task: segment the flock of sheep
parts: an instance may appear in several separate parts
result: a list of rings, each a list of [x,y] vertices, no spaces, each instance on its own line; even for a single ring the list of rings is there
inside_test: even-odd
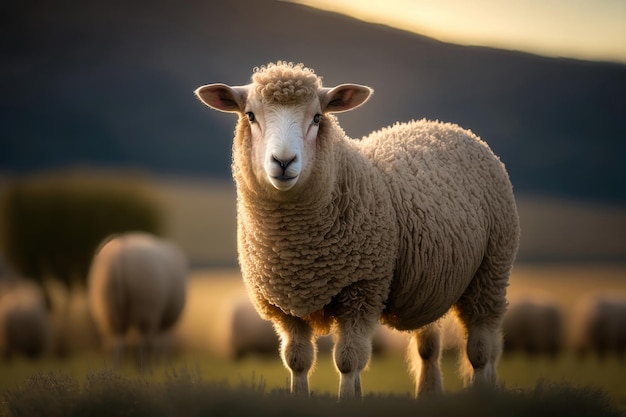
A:
[[[119,364],[123,356],[128,350],[128,341],[132,334],[138,335],[137,348],[139,364],[143,366],[164,353],[167,345],[167,333],[179,320],[185,304],[188,269],[186,257],[176,245],[168,241],[146,233],[127,233],[106,238],[94,256],[88,278],[88,298],[91,315],[100,336],[103,349],[111,355],[114,363]],[[41,287],[35,283],[10,276],[8,270],[0,285],[0,348],[6,360],[17,354],[23,354],[30,357],[38,357],[49,351],[52,344],[52,326],[48,303]]]

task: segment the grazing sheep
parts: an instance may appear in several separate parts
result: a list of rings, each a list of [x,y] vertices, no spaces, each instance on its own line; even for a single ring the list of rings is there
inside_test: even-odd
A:
[[[113,352],[117,365],[125,348],[128,332],[132,329],[137,330],[140,337],[139,344],[140,360],[149,360],[161,352],[164,333],[176,323],[184,307],[187,270],[187,262],[182,252],[174,244],[145,233],[129,233],[111,238],[105,241],[92,261],[88,279],[88,295],[93,318],[103,339],[105,349]]]
[[[504,351],[511,351],[520,350],[530,355],[546,354],[554,358],[563,349],[564,337],[564,321],[562,313],[559,307],[549,300],[535,299],[525,299],[511,304],[508,309],[503,322],[504,344]]]
[[[575,327],[574,349],[581,355],[592,353],[597,354],[599,358],[604,359],[610,354],[616,354],[621,360],[626,352],[626,295],[606,294],[593,294],[581,300],[576,307],[574,323]]]
[[[197,88],[196,95],[211,108],[240,114],[233,145],[232,169],[237,188],[238,238],[239,260],[245,284],[259,314],[273,322],[281,338],[281,357],[291,373],[291,393],[308,395],[308,377],[315,360],[314,336],[335,329],[334,361],[340,374],[339,398],[361,396],[360,374],[371,358],[371,341],[379,321],[399,330],[414,330],[412,336],[419,347],[413,355],[417,392],[443,391],[439,364],[441,347],[438,325],[432,324],[453,306],[468,333],[469,382],[496,383],[495,366],[501,350],[500,326],[506,307],[506,287],[518,245],[518,218],[510,181],[502,163],[481,139],[455,125],[424,120],[397,124],[374,133],[357,142],[347,137],[332,114],[350,110],[364,103],[373,91],[368,87],[350,84],[325,89],[315,72],[301,65],[281,62],[255,69],[251,84],[233,87],[219,83]]]
[[[239,360],[250,354],[259,354],[264,355],[276,352],[279,346],[279,341],[276,333],[270,322],[261,318],[250,301],[248,297],[243,297],[235,302],[231,319],[230,348],[231,353],[234,358]]]
[[[5,360],[9,360],[16,354],[21,354],[31,358],[37,358],[48,352],[51,345],[51,323],[44,294],[40,286],[32,282],[19,280],[3,284],[0,290],[0,350]]]

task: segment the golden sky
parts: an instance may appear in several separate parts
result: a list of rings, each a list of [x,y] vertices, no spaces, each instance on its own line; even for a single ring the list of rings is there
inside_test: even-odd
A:
[[[626,0],[404,0],[289,0],[319,8],[343,13],[365,21],[380,23],[423,34],[443,41],[467,45],[479,45],[524,51],[549,56],[558,56],[626,63]]]

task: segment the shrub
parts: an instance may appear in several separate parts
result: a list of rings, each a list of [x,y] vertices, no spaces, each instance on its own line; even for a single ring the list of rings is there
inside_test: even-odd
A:
[[[1,202],[0,212],[4,217],[3,222],[4,226],[0,236],[8,260],[20,275],[42,282],[47,277],[57,279],[69,287],[79,282],[84,283],[92,257],[102,240],[111,234],[134,230],[160,234],[162,226],[162,214],[156,197],[146,185],[137,179],[110,179],[91,177],[64,177],[54,176],[46,178],[33,178],[15,181],[7,187]]]

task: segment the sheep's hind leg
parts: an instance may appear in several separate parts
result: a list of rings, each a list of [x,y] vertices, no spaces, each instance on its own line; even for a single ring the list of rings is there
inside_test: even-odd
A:
[[[443,385],[440,367],[441,353],[441,345],[439,324],[435,322],[413,332],[409,346],[408,358],[412,369],[416,387],[415,396],[443,393]]]
[[[316,350],[314,342],[314,334],[312,328],[303,320],[299,318],[291,316],[285,316],[274,324],[281,340],[280,350],[283,363],[290,370],[291,376],[291,394],[299,396],[309,396],[309,385],[308,381],[309,373],[314,364],[316,357]]]
[[[464,360],[465,385],[484,385],[492,387],[496,385],[496,366],[502,351],[502,335],[501,331],[502,321],[507,306],[506,295],[506,288],[508,284],[509,268],[507,263],[497,263],[486,257],[470,285],[455,306],[456,311],[460,320],[465,327],[467,334],[467,341]]]
[[[502,338],[499,328],[491,328],[488,326],[482,326],[470,325],[468,328],[468,336],[466,350],[466,354],[472,369],[466,366],[467,370],[465,380],[467,386],[483,386],[492,387],[496,385],[496,366],[502,350]]]

